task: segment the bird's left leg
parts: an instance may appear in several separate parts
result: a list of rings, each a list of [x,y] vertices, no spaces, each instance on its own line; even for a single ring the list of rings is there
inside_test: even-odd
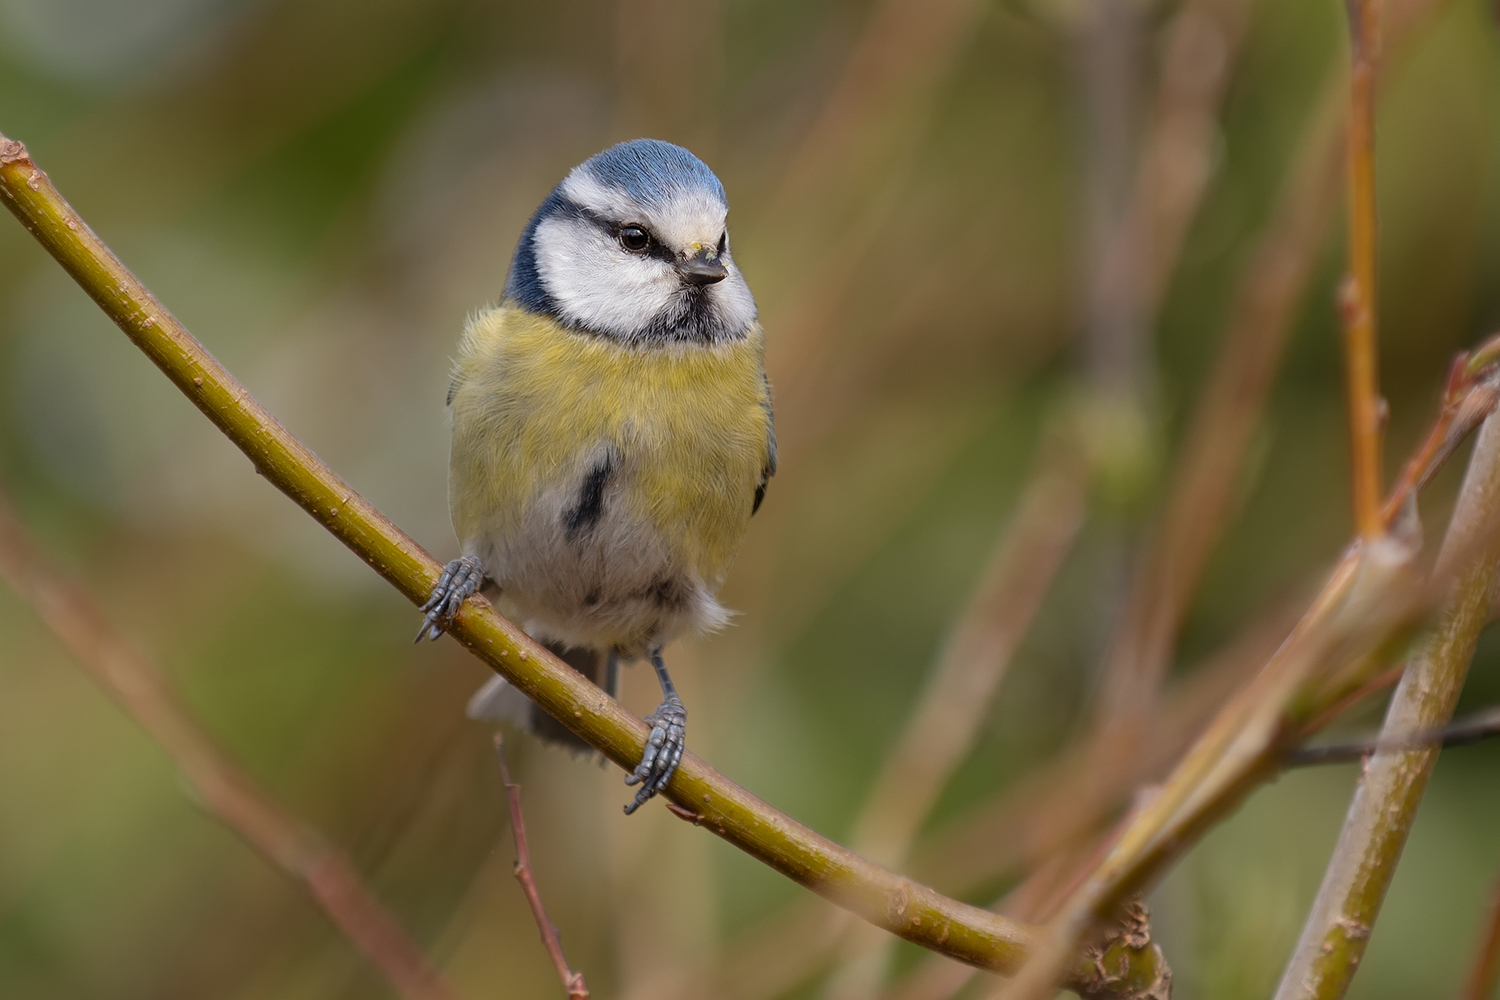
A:
[[[681,760],[685,747],[686,712],[665,666],[660,648],[651,652],[651,660],[664,694],[664,701],[644,720],[652,726],[641,762],[632,774],[626,778],[626,785],[640,784],[634,800],[623,809],[628,816],[665,788]]]
[[[477,557],[465,555],[448,563],[428,599],[418,610],[425,613],[424,620],[414,642],[419,642],[425,637],[435,641],[444,631],[443,625],[451,622],[465,599],[479,590],[484,580],[483,566]]]

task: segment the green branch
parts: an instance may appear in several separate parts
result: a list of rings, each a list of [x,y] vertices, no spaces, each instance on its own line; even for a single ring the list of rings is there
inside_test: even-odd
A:
[[[425,551],[353,490],[275,420],[149,292],[67,204],[20,143],[0,136],[0,200],[133,342],[254,464],[256,469],[415,604],[426,599],[441,569]],[[666,797],[718,836],[830,901],[903,938],[968,963],[1004,973],[1015,972],[1026,956],[1034,929],[952,899],[872,863],[787,817],[688,753],[667,789]],[[647,732],[645,725],[586,679],[555,658],[481,599],[469,600],[448,632],[478,657],[609,759],[629,771],[640,760]],[[1127,937],[1114,944],[1099,962],[1082,957],[1071,963],[1070,987],[1087,996],[1108,997],[1156,981],[1159,952],[1153,947],[1133,948]]]

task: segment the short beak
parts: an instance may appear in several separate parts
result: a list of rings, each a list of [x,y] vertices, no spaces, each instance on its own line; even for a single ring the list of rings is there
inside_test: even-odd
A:
[[[678,272],[684,281],[695,285],[704,286],[719,282],[728,276],[727,269],[710,250],[705,249],[677,265]]]

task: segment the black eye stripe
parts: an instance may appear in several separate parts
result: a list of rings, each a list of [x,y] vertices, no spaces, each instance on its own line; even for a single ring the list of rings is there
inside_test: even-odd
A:
[[[559,214],[569,214],[592,223],[612,239],[619,241],[621,229],[633,226],[644,230],[650,239],[645,251],[630,251],[646,257],[654,258],[673,265],[678,264],[678,256],[657,237],[650,227],[638,222],[621,222],[609,219],[586,207],[573,202],[565,202]],[[727,254],[727,230],[720,238],[718,251],[719,255]]]
[[[605,223],[606,231],[611,232],[620,243],[628,252],[674,264],[677,258],[673,251],[658,239],[648,227],[633,223],[619,224]],[[638,229],[646,235],[647,243],[639,248],[628,245],[622,234],[630,229]]]

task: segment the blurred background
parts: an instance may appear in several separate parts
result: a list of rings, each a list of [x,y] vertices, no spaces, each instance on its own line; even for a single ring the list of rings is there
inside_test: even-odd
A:
[[[1032,589],[1043,601],[961,747],[888,860],[945,891],[988,906],[1048,863],[1053,842],[1024,821],[1105,717],[1146,718],[1144,742],[1194,724],[1253,663],[1212,654],[1248,628],[1254,650],[1317,581],[1350,533],[1335,293],[1343,251],[1335,105],[1348,54],[1339,0],[565,0],[544,4],[448,0],[0,0],[0,132],[23,140],[69,200],[162,300],[288,427],[440,560],[457,554],[446,513],[446,371],[466,314],[495,301],[525,218],[570,167],[608,144],[644,134],[689,145],[726,183],[736,256],[760,303],[782,460],[723,596],[737,623],[667,653],[692,714],[691,749],[780,809],[841,842],[881,843],[861,810],[1028,487],[1075,449],[1086,471],[1059,474],[1083,504]],[[414,647],[415,610],[263,480],[9,218],[0,220],[0,476],[27,526],[172,682],[244,770],[339,845],[464,998],[562,995],[510,870],[513,849],[489,733],[461,713],[487,671],[450,640]],[[355,998],[394,994],[300,889],[192,803],[167,755],[85,675],[26,603],[0,589],[0,995],[9,998]],[[868,948],[809,893],[656,805],[627,820],[620,772],[512,739],[508,753],[525,797],[537,878],[570,956],[600,997],[873,995],[942,967],[904,943],[870,973]],[[1391,411],[1387,464],[1394,469],[1430,422],[1449,357],[1500,324],[1500,40],[1482,0],[1391,0],[1379,127],[1383,380]],[[1268,997],[1315,891],[1357,774],[1344,765],[1283,775],[1195,849],[1150,898],[1180,998]],[[1465,969],[1500,852],[1499,745],[1445,752],[1352,995],[1367,998],[1452,994]],[[1121,655],[1153,549],[1205,506],[1163,514],[1194,427],[1226,469],[1192,569],[1165,573],[1182,590],[1155,655]],[[1194,418],[1216,371],[1251,382],[1238,433]],[[1463,707],[1500,701],[1500,639],[1482,642]],[[1457,485],[1460,460],[1423,503],[1433,539]],[[658,700],[650,671],[628,671],[622,699],[640,713]],[[1104,821],[1161,762],[1142,766],[1084,827]],[[1378,703],[1342,724],[1355,732],[1378,722]],[[1244,360],[1221,354],[1237,329]]]

